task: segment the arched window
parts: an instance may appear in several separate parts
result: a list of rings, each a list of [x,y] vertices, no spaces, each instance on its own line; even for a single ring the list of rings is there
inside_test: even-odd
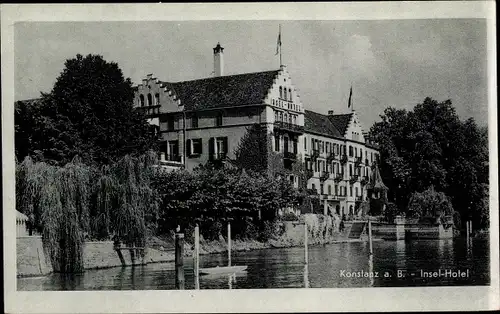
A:
[[[155,95],[155,105],[159,105],[160,103],[160,96],[157,92]]]
[[[283,98],[283,89],[280,85],[279,90],[279,97],[282,98]]]
[[[149,93],[147,96],[147,98],[148,104],[146,105],[151,106],[152,106],[152,95]]]
[[[331,185],[328,185],[328,195],[331,195],[332,193]]]
[[[289,100],[292,101],[292,94],[291,89],[288,90]]]
[[[314,183],[311,185],[311,189],[317,192],[315,184]]]
[[[145,104],[144,102],[145,100],[144,96],[142,93],[140,96],[140,105],[142,108]]]
[[[283,112],[280,112],[279,115],[279,121],[283,121]]]
[[[287,113],[284,113],[284,120],[282,121],[287,122],[288,121],[288,117]]]
[[[289,115],[289,123],[292,124],[293,123],[293,119],[292,116],[294,115]]]
[[[284,88],[284,99],[287,100],[288,99],[287,94],[287,90],[288,89]]]

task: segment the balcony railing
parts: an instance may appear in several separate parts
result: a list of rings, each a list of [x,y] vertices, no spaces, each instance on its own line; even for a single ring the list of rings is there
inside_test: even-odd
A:
[[[288,151],[284,152],[284,158],[287,159],[292,160],[296,160],[297,158],[297,154],[293,152],[286,152]]]
[[[329,162],[335,159],[336,157],[335,153],[331,152],[329,153],[328,153],[327,157],[327,161],[329,161]]]
[[[335,181],[338,182],[342,181],[344,177],[344,174],[342,173],[338,173],[334,178]]]
[[[160,105],[154,105],[156,106],[152,106],[136,107],[136,108],[142,111],[143,111],[146,116],[157,115],[160,113]]]
[[[222,160],[226,158],[227,154],[228,153],[214,153],[216,154],[211,154],[211,160]]]
[[[313,161],[317,159],[318,158],[320,154],[319,150],[314,149],[312,152],[311,156],[310,156]]]
[[[355,157],[355,164],[356,166],[361,164],[362,160],[362,158],[360,157]]]
[[[322,181],[325,181],[329,178],[330,174],[329,172],[323,172],[320,177],[321,182]]]
[[[347,162],[348,158],[346,154],[345,154],[341,156],[340,161],[343,165],[344,164]]]
[[[358,175],[353,175],[349,178],[351,179],[349,180],[351,184],[357,182],[359,178]]]
[[[286,122],[281,121],[277,121],[275,122],[274,123],[274,128],[290,132],[298,133],[302,134],[304,131],[304,126],[293,124]]]

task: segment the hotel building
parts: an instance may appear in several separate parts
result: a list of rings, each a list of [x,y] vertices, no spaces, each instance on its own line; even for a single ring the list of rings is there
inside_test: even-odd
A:
[[[324,213],[329,211],[352,216],[361,215],[375,184],[374,179],[380,180],[377,165],[379,154],[377,145],[370,141],[363,129],[355,111],[343,114],[336,114],[331,110],[324,114],[306,110],[285,65],[276,70],[235,75],[224,75],[224,48],[219,43],[214,49],[214,77],[178,82],[163,82],[149,73],[135,89],[135,106],[140,110],[144,110],[150,123],[156,126],[160,145],[160,163],[168,169],[184,168],[188,170],[210,161],[234,159],[236,147],[249,128],[256,124],[264,126],[271,141],[272,151],[280,155],[286,174],[295,186],[302,184],[315,194]],[[300,182],[294,166],[300,164],[303,169],[308,182]]]

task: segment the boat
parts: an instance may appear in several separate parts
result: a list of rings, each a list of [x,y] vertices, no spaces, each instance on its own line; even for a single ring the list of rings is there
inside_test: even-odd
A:
[[[217,266],[218,267],[206,268],[200,268],[199,271],[200,275],[223,275],[237,273],[245,272],[248,266],[225,266],[221,267]]]

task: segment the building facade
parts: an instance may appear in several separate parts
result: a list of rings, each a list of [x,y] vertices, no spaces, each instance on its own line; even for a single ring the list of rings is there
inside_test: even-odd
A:
[[[272,152],[280,157],[287,175],[296,187],[301,184],[309,189],[319,201],[323,213],[329,212],[350,216],[362,215],[362,205],[368,202],[370,184],[379,155],[377,146],[367,138],[355,111],[344,114],[336,114],[332,111],[322,114],[305,109],[286,66],[281,66],[278,70],[234,75],[224,75],[224,49],[218,43],[214,50],[214,77],[182,82],[163,82],[149,73],[135,89],[135,106],[146,113],[150,123],[156,126],[160,145],[160,164],[167,169],[183,168],[191,171],[198,165],[217,160],[231,160],[235,158],[235,150],[250,127],[257,124],[264,127],[270,139]],[[297,168],[303,168],[307,182],[299,182],[300,176],[296,173]]]

